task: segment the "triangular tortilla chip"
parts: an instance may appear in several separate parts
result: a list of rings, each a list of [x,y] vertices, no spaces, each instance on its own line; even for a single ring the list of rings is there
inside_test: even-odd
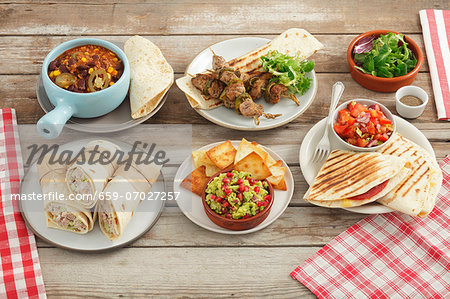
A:
[[[265,179],[271,175],[270,169],[265,163],[263,159],[260,155],[255,152],[252,152],[249,154],[234,165],[234,169],[238,171],[248,172],[251,173],[253,178],[260,180]]]
[[[285,178],[283,177],[281,181],[276,185],[272,185],[273,188],[276,189],[285,191],[287,190],[286,181],[285,183]]]
[[[210,178],[206,174],[206,170],[205,166],[201,166],[197,168],[190,174],[184,179],[180,185],[184,188],[191,191],[196,194],[200,196],[201,196],[204,188],[208,182]]]
[[[197,150],[192,153],[192,155],[195,167],[199,167],[203,165],[206,167],[206,175],[208,176],[212,176],[221,170],[221,169],[216,166],[209,158],[207,155],[205,150]]]
[[[271,176],[266,179],[273,185],[278,185],[284,177],[286,171],[286,167],[285,167],[273,165],[269,167],[270,171],[272,174]]]
[[[218,168],[223,169],[224,169],[233,164],[235,158],[236,152],[236,150],[232,144],[230,140],[227,141],[216,146],[207,151],[206,153],[209,158]]]

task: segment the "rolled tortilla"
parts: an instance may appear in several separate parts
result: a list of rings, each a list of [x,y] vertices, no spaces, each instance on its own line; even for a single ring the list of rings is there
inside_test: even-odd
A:
[[[303,29],[291,28],[284,32],[268,43],[240,57],[231,60],[228,63],[233,69],[242,73],[257,73],[262,71],[260,57],[265,55],[270,51],[277,51],[292,56],[297,55],[302,59],[306,59],[318,51],[323,48],[323,44],[307,31]],[[222,105],[222,101],[217,99],[213,99],[206,96],[202,95],[201,91],[194,87],[191,80],[193,74],[188,74],[176,80],[176,84],[185,94],[190,104],[193,108],[209,110],[218,107]],[[215,53],[219,55],[222,53]]]
[[[84,234],[92,230],[95,220],[90,211],[82,207],[75,201],[69,199],[69,192],[65,180],[67,165],[55,164],[50,164],[49,159],[51,155],[46,155],[43,160],[42,163],[37,165],[39,179],[42,192],[47,195],[47,197],[44,202],[44,210],[46,217],[46,223],[48,227],[80,234]],[[52,200],[48,199],[52,194]]]
[[[138,165],[133,161],[130,168],[126,171],[126,164],[120,166],[115,173],[113,177],[104,190],[106,196],[112,195],[110,199],[101,200],[98,202],[99,224],[102,231],[108,239],[113,240],[119,239],[132,218],[137,207],[142,199],[146,198],[153,185],[159,177],[161,166],[154,164],[144,165],[142,164]],[[115,199],[114,194],[120,195]]]
[[[159,103],[173,83],[174,79],[174,73],[172,68],[166,60],[158,47],[149,40],[140,36],[133,36],[125,42],[124,51],[129,61],[130,67],[130,99],[131,115],[133,119],[142,117],[152,112]]]
[[[90,161],[95,161],[101,158],[102,152],[109,153],[111,159],[114,154],[120,152],[120,147],[110,142],[103,140],[90,141],[85,147],[84,152],[85,153],[84,158],[80,157],[75,161],[73,165],[68,168],[66,175],[66,181],[69,192],[79,196],[77,198],[82,206],[87,209],[94,207],[98,199],[98,197],[105,187],[108,181],[118,167],[118,155],[114,160],[107,164],[101,163],[90,163]],[[97,147],[97,153],[91,153]]]

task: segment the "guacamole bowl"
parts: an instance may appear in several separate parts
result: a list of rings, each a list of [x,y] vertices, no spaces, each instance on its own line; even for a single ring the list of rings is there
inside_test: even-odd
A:
[[[264,221],[268,216],[273,205],[274,197],[274,191],[272,185],[266,180],[254,180],[256,183],[250,187],[252,191],[259,186],[268,186],[266,187],[260,187],[264,189],[263,200],[256,206],[264,205],[263,211],[257,210],[257,214],[251,216],[247,215],[242,218],[236,219],[231,217],[231,214],[220,214],[211,208],[210,204],[208,204],[208,200],[211,204],[211,194],[207,192],[208,188],[212,182],[217,182],[218,177],[224,177],[225,180],[232,175],[226,175],[232,172],[230,170],[224,170],[212,176],[206,185],[202,193],[202,203],[206,214],[211,221],[220,227],[232,230],[247,230],[255,227]],[[214,200],[214,204],[220,208],[218,209],[223,209],[223,204],[225,201],[227,206],[230,206],[228,199],[223,199],[219,198]],[[253,196],[250,205],[255,211],[255,206],[258,202],[253,200],[257,196]],[[217,204],[218,200],[222,202],[221,204]],[[244,206],[244,200],[240,205]],[[240,193],[237,189],[236,194]],[[244,194],[245,190],[241,193]],[[233,171],[233,173],[237,173]]]

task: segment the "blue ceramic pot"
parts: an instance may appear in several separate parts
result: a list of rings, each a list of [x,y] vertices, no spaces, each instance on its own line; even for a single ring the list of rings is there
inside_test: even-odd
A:
[[[122,103],[126,96],[129,88],[130,80],[130,69],[128,60],[124,52],[117,46],[109,42],[103,40],[92,38],[80,38],[62,43],[51,51],[44,60],[41,72],[44,88],[48,97],[55,108],[40,119],[37,124],[38,132],[44,137],[50,139],[58,137],[69,118],[73,116],[81,118],[90,118],[102,116],[112,111]],[[69,91],[56,85],[48,76],[48,67],[51,62],[65,51],[81,45],[96,45],[104,47],[110,50],[114,53],[123,61],[124,67],[123,73],[119,80],[113,85],[108,87],[103,90],[90,93],[78,93]]]

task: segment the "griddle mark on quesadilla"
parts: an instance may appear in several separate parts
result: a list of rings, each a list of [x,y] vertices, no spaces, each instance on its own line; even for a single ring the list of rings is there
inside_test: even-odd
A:
[[[340,163],[351,158],[352,158],[352,156],[348,156],[343,159],[323,168],[322,171],[324,171],[328,170],[328,171],[319,175],[316,179],[319,179],[325,176],[327,176],[336,170],[341,165]],[[346,165],[350,165],[360,159],[361,158],[357,157],[352,160],[345,163]],[[360,162],[363,163],[372,159],[370,156],[369,158],[365,158],[365,159]],[[332,166],[336,166],[334,165],[338,164],[336,168],[330,169],[328,169]],[[332,179],[333,177],[329,178]],[[359,165],[358,167],[360,167]]]
[[[416,185],[423,177],[429,173],[430,169],[428,166],[426,166],[426,170],[417,178],[403,194],[403,196],[407,196],[405,195],[408,194],[412,187]],[[407,179],[408,181],[413,178],[413,174],[418,173],[419,173],[419,171],[422,167],[423,166],[427,164],[426,160],[425,162],[424,160],[422,163],[417,170],[417,171],[412,173]],[[416,193],[418,193],[417,190]]]
[[[332,176],[328,178],[318,182],[316,186],[320,186],[315,190],[319,193],[325,189],[333,188],[336,192],[346,188],[351,181],[359,181],[370,176],[372,174],[382,168],[379,164],[379,161],[368,161],[372,159],[370,158],[364,160],[356,167],[351,171],[354,173],[347,177],[347,173],[341,173],[337,176]],[[354,189],[350,191],[343,195],[343,197],[351,193],[351,194],[358,195],[358,191],[366,185],[361,185],[358,189]],[[368,162],[366,165],[366,160]]]

